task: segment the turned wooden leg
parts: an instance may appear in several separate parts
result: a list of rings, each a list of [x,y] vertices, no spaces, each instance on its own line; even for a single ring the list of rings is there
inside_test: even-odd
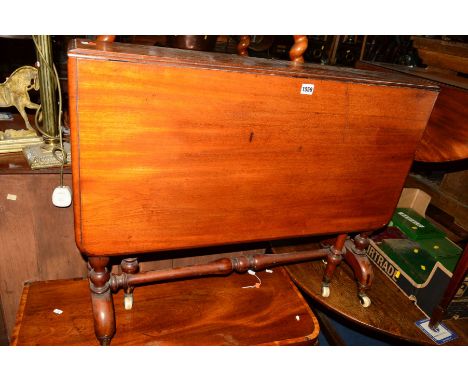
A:
[[[88,259],[90,271],[88,275],[91,293],[95,333],[97,338],[101,345],[110,345],[110,342],[115,333],[115,317],[112,294],[111,293],[109,279],[110,281],[110,274],[106,267],[109,261],[109,257],[91,257]]]
[[[349,264],[353,271],[357,282],[358,290],[358,296],[362,306],[366,307],[370,306],[371,302],[370,298],[367,296],[366,292],[371,286],[373,279],[373,269],[370,261],[367,256],[367,249],[369,245],[369,240],[366,234],[356,235],[353,241],[349,241],[346,245],[346,250],[344,254],[344,260]]]
[[[134,274],[139,271],[139,267],[138,262],[136,258],[127,258],[121,261],[121,266],[122,272],[128,274]],[[124,291],[124,308],[127,310],[131,310],[133,306],[133,294],[134,286],[128,286]]]
[[[334,245],[330,247],[330,250],[327,256],[327,264],[322,281],[322,286],[321,291],[322,297],[328,297],[330,293],[330,289],[329,285],[335,270],[342,260],[342,252],[346,238],[347,238],[347,234],[340,234],[337,238]]]

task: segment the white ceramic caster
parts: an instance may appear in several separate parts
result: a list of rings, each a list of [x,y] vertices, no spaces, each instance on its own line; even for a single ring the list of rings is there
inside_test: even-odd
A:
[[[131,310],[133,306],[133,295],[129,294],[124,296],[124,306],[125,310]]]
[[[371,301],[369,297],[365,295],[363,296],[359,296],[360,301],[361,305],[365,308],[369,307],[371,305]]]
[[[322,286],[321,291],[321,293],[322,297],[326,298],[329,297],[330,293],[330,287],[328,286]]]

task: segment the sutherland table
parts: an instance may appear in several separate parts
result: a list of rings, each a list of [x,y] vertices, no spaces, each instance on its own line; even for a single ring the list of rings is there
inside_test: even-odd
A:
[[[117,332],[113,340],[114,345],[314,345],[317,341],[319,326],[313,313],[283,269],[276,267],[273,273],[257,272],[262,281],[260,288],[241,288],[259,281],[253,276],[248,274],[178,281],[140,288],[135,292],[136,302],[131,311],[125,311],[120,303],[116,306],[117,322]],[[87,280],[66,280],[59,281],[33,282],[25,286],[11,345],[96,345],[92,320],[91,300]],[[59,316],[52,311],[57,308],[64,312]]]
[[[364,232],[386,226],[395,208],[419,142],[438,94],[438,87],[403,75],[361,71],[238,56],[123,44],[77,40],[70,45],[68,65],[75,234],[77,246],[89,260],[89,276],[96,335],[101,345],[109,344],[117,329],[111,293],[123,289],[125,307],[132,310],[134,286],[152,282],[215,274],[243,273],[250,269],[258,271],[274,265],[327,257],[329,265],[321,282],[326,295],[334,269],[343,258],[355,268],[358,282],[357,294],[365,306],[369,304],[366,292],[372,281],[371,262],[363,255],[368,242]],[[139,273],[137,257],[148,253],[332,233],[337,238],[326,248],[300,253],[246,256],[218,260],[208,264]],[[108,267],[111,256],[122,256],[122,274],[110,274]],[[347,239],[349,233],[363,233],[352,239]],[[165,311],[157,310],[153,314],[165,315]]]

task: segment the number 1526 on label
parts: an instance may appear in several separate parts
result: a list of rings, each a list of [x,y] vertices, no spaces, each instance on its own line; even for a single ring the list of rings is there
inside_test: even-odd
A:
[[[314,91],[314,84],[302,84],[301,89],[300,95],[301,94],[312,95]]]

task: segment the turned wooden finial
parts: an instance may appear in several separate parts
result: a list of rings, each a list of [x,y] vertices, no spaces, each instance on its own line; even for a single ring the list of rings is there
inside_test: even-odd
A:
[[[139,270],[139,266],[138,262],[136,258],[126,258],[121,261],[121,268],[124,273],[130,274],[134,274],[138,272]]]
[[[303,63],[304,61],[303,54],[307,48],[308,44],[308,40],[306,36],[304,35],[294,35],[294,44],[290,50],[289,54],[290,56],[291,61],[295,62],[296,63]]]
[[[355,236],[354,241],[355,247],[360,251],[364,251],[365,253],[369,245],[369,241],[368,237],[364,234],[359,234]]]
[[[114,42],[116,37],[116,35],[98,35],[96,39],[97,41],[108,42]]]
[[[90,287],[93,292],[99,294],[103,294],[109,290],[109,286],[108,282],[110,278],[110,274],[107,269],[106,266],[109,260],[109,257],[90,257],[89,260],[89,265],[88,269],[90,269],[88,276],[91,283]]]
[[[248,56],[248,48],[250,44],[250,37],[248,36],[242,36],[241,35],[240,40],[237,46],[237,51],[239,55],[244,56]]]

